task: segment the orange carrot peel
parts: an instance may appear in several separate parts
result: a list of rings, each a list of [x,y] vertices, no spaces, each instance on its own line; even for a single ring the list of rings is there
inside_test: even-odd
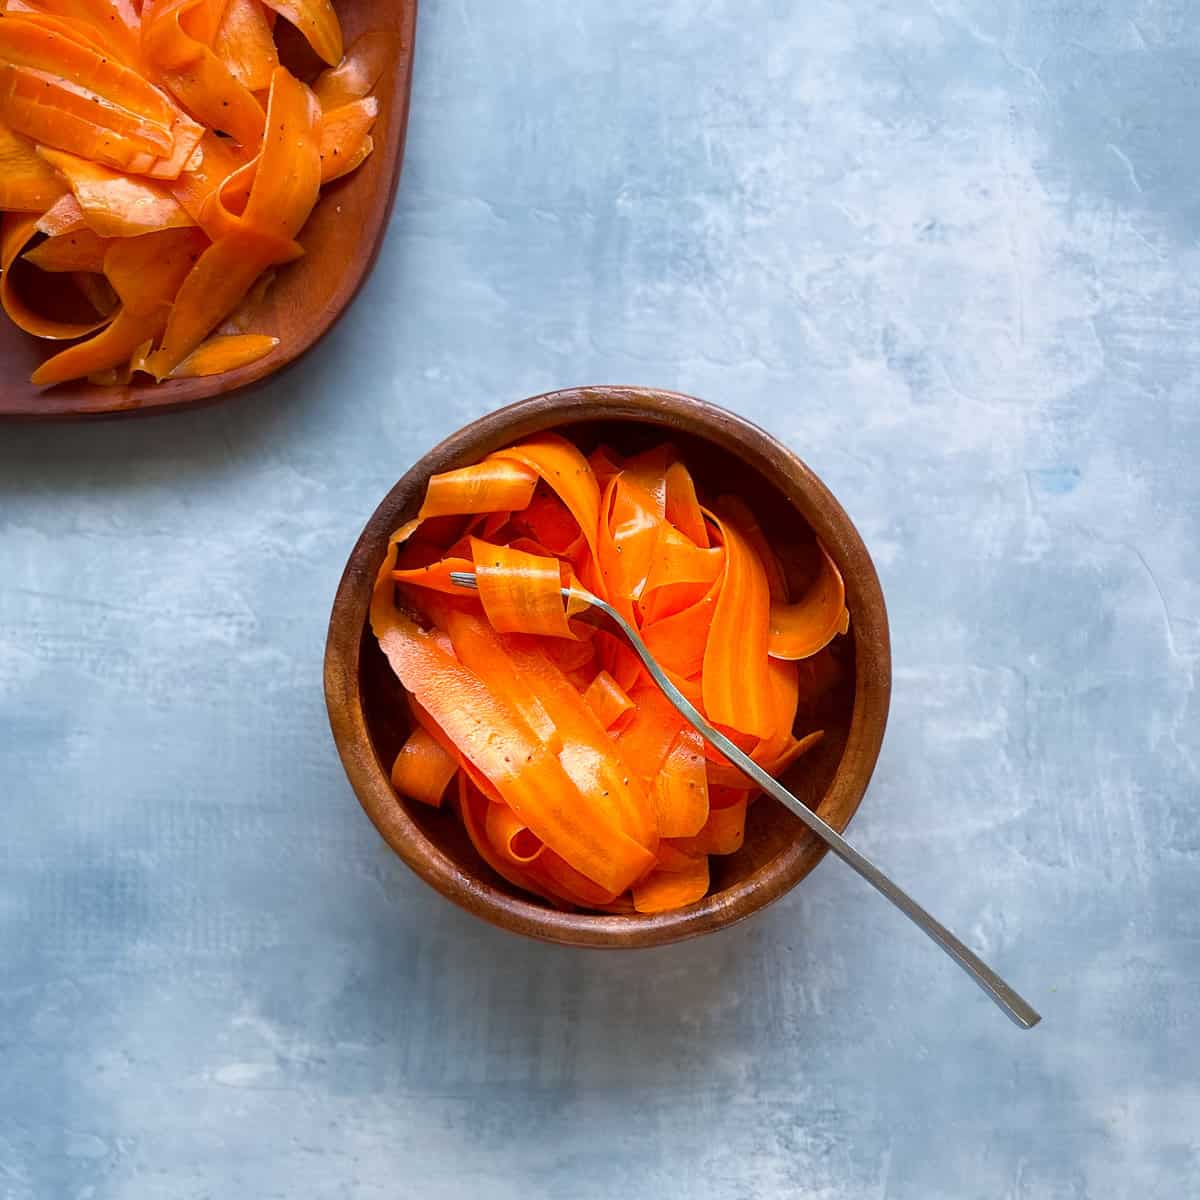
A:
[[[834,564],[824,550],[813,584],[789,605],[781,567],[747,509],[722,502],[704,508],[687,467],[670,447],[657,447],[625,460],[607,447],[586,457],[574,442],[544,433],[497,452],[480,463],[432,476],[418,514],[393,534],[372,595],[371,628],[409,696],[417,728],[395,763],[396,792],[422,803],[436,803],[450,789],[467,832],[484,862],[509,884],[560,907],[629,913],[659,912],[700,902],[710,887],[709,856],[738,852],[757,787],[688,725],[619,640],[577,619],[584,610],[577,578],[630,616],[685,694],[769,773],[778,775],[821,741],[820,729],[794,732],[811,674],[773,654],[772,614],[786,613],[792,649],[824,638],[834,601],[844,613],[844,595],[833,586]],[[475,590],[454,583],[457,571],[475,576]]]

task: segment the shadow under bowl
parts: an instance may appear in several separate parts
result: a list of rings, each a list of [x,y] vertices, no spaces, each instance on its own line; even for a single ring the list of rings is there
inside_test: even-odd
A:
[[[711,893],[689,908],[657,914],[610,915],[556,910],[504,882],[479,858],[450,806],[437,810],[397,797],[389,781],[390,765],[411,729],[404,692],[371,633],[367,619],[370,594],[391,532],[419,509],[430,475],[475,463],[489,453],[535,433],[554,429],[587,449],[602,441],[625,453],[668,440],[677,446],[703,495],[736,494],[751,506],[787,571],[805,559],[819,536],[845,577],[850,634],[834,641],[839,683],[798,720],[798,733],[824,728],[825,739],[782,777],[787,786],[839,832],[846,827],[863,797],[878,756],[887,717],[891,684],[888,628],[884,601],[873,564],[851,520],[821,481],[792,453],[762,430],[734,414],[685,395],[641,388],[589,387],[554,392],[524,400],[473,422],[428,452],[405,474],[372,515],[350,556],[333,605],[325,659],[325,695],[335,741],[355,793],[382,836],[416,873],[459,906],[504,929],[562,944],[603,947],[654,946],[714,931],[756,912],[796,885],[821,860],[826,848],[794,815],[764,796],[751,806],[743,846],[735,855],[711,858]]]

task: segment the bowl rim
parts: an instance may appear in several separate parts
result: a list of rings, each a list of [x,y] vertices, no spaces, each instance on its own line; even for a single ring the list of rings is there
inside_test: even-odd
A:
[[[611,947],[655,946],[690,938],[738,922],[769,905],[801,881],[825,855],[826,847],[800,825],[792,842],[746,879],[685,909],[656,914],[614,915],[559,911],[501,889],[467,872],[431,842],[392,790],[388,769],[380,762],[368,730],[360,686],[359,660],[371,589],[391,532],[415,511],[429,475],[477,460],[487,453],[536,432],[588,422],[628,420],[698,436],[738,456],[783,494],[823,541],[845,576],[856,652],[855,692],[848,736],[832,780],[816,809],[841,832],[858,809],[875,767],[886,726],[891,690],[890,646],[885,602],[873,562],[855,526],[828,488],[800,458],[770,434],[738,414],[686,394],[645,387],[587,386],[542,393],[495,410],[461,427],[420,457],[390,490],[371,515],[350,554],[332,607],[324,663],[326,705],[336,746],[355,795],[385,841],[421,878],[457,905],[501,928],[543,940],[574,946]]]

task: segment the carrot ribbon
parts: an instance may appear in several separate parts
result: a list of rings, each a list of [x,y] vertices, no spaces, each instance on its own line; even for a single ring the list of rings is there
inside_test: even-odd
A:
[[[507,882],[556,905],[608,912],[657,912],[697,902],[710,888],[708,856],[736,853],[744,841],[746,814],[758,788],[687,724],[620,641],[572,618],[582,611],[576,577],[628,615],[683,693],[770,774],[782,772],[820,740],[822,731],[793,732],[815,673],[773,655],[772,613],[786,615],[789,634],[802,629],[808,645],[825,633],[835,601],[843,613],[845,596],[832,591],[832,560],[791,605],[779,564],[748,509],[733,503],[704,508],[691,475],[672,447],[662,445],[625,459],[606,446],[588,456],[564,437],[543,433],[490,455],[480,463],[432,476],[418,514],[394,533],[372,597],[371,623],[382,648],[410,695],[420,734],[412,737],[442,768],[432,778],[440,798],[446,772],[458,772],[459,814],[482,858]],[[408,779],[408,744],[397,761],[397,792],[428,804],[430,793]],[[474,591],[455,583],[454,573],[474,575]]]

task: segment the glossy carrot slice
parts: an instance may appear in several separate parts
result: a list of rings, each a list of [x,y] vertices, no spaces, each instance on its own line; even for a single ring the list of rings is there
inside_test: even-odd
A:
[[[268,124],[258,168],[243,215],[244,227],[283,241],[292,241],[307,220],[318,197],[321,179],[320,148],[320,107],[310,90],[281,66],[273,74],[267,114]]]
[[[709,887],[709,872],[707,859],[702,857],[689,860],[674,870],[655,870],[633,885],[632,890],[634,906],[637,912],[646,914],[674,910],[698,902],[706,895]]]
[[[145,171],[174,154],[176,121],[182,114],[163,93],[113,56],[28,18],[6,16],[0,23],[0,117],[12,128],[39,143],[69,151],[122,170]]]
[[[261,272],[271,265],[285,260],[290,250],[286,244],[251,232],[235,232],[210,245],[202,254],[183,283],[173,306],[160,349],[147,361],[147,367],[160,379],[169,375],[240,302]]]
[[[37,218],[21,214],[11,214],[3,217],[0,227],[0,305],[11,320],[23,331],[49,340],[71,340],[91,334],[107,325],[112,318],[106,315],[96,322],[84,323],[60,321],[46,317],[32,309],[20,294],[11,269],[30,242],[38,234]]]
[[[736,853],[744,843],[745,824],[748,807],[748,800],[744,792],[739,799],[719,807],[711,806],[708,817],[702,829],[693,837],[673,840],[672,845],[683,853],[691,855],[726,855]]]
[[[537,860],[544,852],[545,846],[506,804],[489,803],[485,818],[485,832],[497,854],[511,863],[523,867]]]
[[[540,634],[544,636],[573,639],[562,594],[563,581],[559,559],[540,556],[507,546],[496,546],[471,537],[472,556],[480,600],[490,623],[497,632]]]
[[[75,40],[89,44],[102,51],[106,57],[117,57],[123,64],[140,69],[140,25],[138,11],[130,0],[37,0],[25,15],[29,20],[47,27],[56,27]],[[14,12],[14,6],[10,3],[7,11]]]
[[[762,564],[766,573],[772,604],[787,601],[787,585],[780,562],[752,510],[739,497],[724,495],[719,498],[715,509],[724,518],[734,523],[741,532]]]
[[[600,490],[587,460],[575,445],[557,434],[543,433],[522,441],[519,445],[495,452],[489,459],[513,459],[533,469],[560,498],[577,523],[594,558],[600,510]]]
[[[267,6],[299,29],[317,55],[330,65],[338,64],[343,55],[343,41],[340,25],[330,0],[266,0]]]
[[[654,778],[654,797],[659,833],[664,839],[695,836],[704,826],[709,814],[708,783],[701,736],[689,725],[681,729],[659,772]]]
[[[214,240],[229,229],[225,226],[211,225],[208,220],[208,207],[216,194],[239,169],[245,167],[250,158],[249,152],[230,140],[206,132],[200,144],[200,161],[169,184],[169,190],[197,224],[204,228]]]
[[[764,567],[734,524],[714,517],[720,529],[725,553],[725,568],[703,659],[702,683],[706,714],[712,722],[758,737],[768,737],[772,731],[770,682],[768,670],[769,590]]]
[[[322,72],[313,85],[316,96],[323,109],[328,112],[371,93],[378,81],[389,68],[400,51],[401,45],[398,35],[385,32],[370,32],[362,34],[347,50],[344,57],[339,64]]]
[[[584,693],[584,698],[605,728],[611,730],[618,725],[626,715],[633,711],[634,703],[607,670],[601,670],[596,675]]]
[[[615,737],[626,759],[634,768],[643,781],[654,781],[684,724],[683,719],[654,683],[644,682],[634,687],[629,695],[635,706],[631,716]]]
[[[423,728],[418,727],[410,735],[396,757],[391,772],[391,782],[398,794],[434,807],[440,806],[446,789],[458,771],[456,759],[445,751],[437,740]]]
[[[243,84],[205,41],[203,25],[211,20],[206,0],[148,0],[142,11],[142,42],[144,50],[167,88],[188,111],[211,129],[226,132],[245,146],[255,146],[262,140],[266,114],[251,90]],[[199,22],[201,29],[189,24],[189,19]]]
[[[667,521],[698,547],[704,549],[710,546],[707,528],[691,475],[684,463],[676,461],[668,466],[665,473],[665,516]]]
[[[203,233],[194,228],[159,231],[136,238],[117,239],[110,244],[105,256],[104,273],[119,297],[124,311],[139,314],[155,313],[173,301],[182,284],[203,252],[208,242]]]
[[[460,773],[458,780],[459,810],[468,836],[480,857],[502,878],[522,890],[539,896],[554,903],[559,903],[559,896],[536,875],[519,867],[497,854],[487,835],[485,827],[489,801],[468,779],[465,774]]]
[[[49,165],[61,174],[73,193],[88,225],[94,232],[106,237],[132,237],[165,229],[189,227],[195,223],[165,185],[152,179],[123,174],[67,152],[44,147],[38,151]]]
[[[646,622],[650,623],[681,611],[700,601],[721,576],[724,565],[724,551],[721,547],[701,548],[671,525],[663,522],[660,527],[639,603]]]
[[[321,124],[320,154],[323,184],[349,173],[361,165],[373,147],[369,132],[378,116],[379,108],[378,101],[372,95],[324,112]]]
[[[79,271],[99,273],[103,271],[105,252],[111,244],[111,239],[104,238],[87,229],[48,239],[23,255],[24,259],[44,271],[54,273]]]
[[[662,521],[661,507],[657,499],[632,477],[623,472],[610,480],[603,499],[598,537],[597,560],[609,600],[628,620],[635,621],[633,605],[642,593],[653,558]]]
[[[536,471],[512,460],[488,460],[476,465],[435,475],[429,479],[424,501],[418,515],[422,519],[440,516],[503,512],[523,509],[531,502],[538,479]]]
[[[819,544],[820,566],[817,576],[804,594],[793,604],[774,603],[770,609],[769,653],[776,658],[795,660],[811,657],[848,629],[849,614],[845,604],[845,590],[842,575],[823,545]]]
[[[31,378],[35,386],[47,387],[74,379],[89,376],[127,362],[141,343],[148,338],[156,337],[165,323],[165,311],[153,316],[139,316],[119,311],[106,327],[86,341],[74,345],[45,361],[35,370]]]
[[[544,885],[575,906],[599,909],[612,904],[620,893],[600,886],[575,869],[564,858],[548,849],[539,859],[534,867],[535,874],[543,881]]]
[[[63,181],[36,152],[34,143],[0,122],[0,211],[43,213],[55,203],[67,190]]]
[[[225,373],[251,364],[267,356],[281,343],[279,338],[266,335],[243,334],[215,336],[203,343],[183,360],[169,375],[172,379],[210,376]]]
[[[372,623],[381,646],[405,687],[417,698],[460,750],[495,786],[506,802],[532,832],[595,883],[618,894],[652,865],[654,855],[594,812],[554,756],[542,745],[512,708],[467,667],[438,648],[434,641],[389,605],[382,613],[377,603]]]
[[[51,237],[57,237],[89,228],[81,207],[72,192],[69,191],[54,203],[37,221],[37,231]]]
[[[49,386],[127,364],[145,341],[158,338],[166,324],[169,304],[192,264],[191,248],[202,235],[193,230],[169,231],[138,238],[116,240],[105,253],[105,273],[121,300],[121,307],[110,324],[97,335],[48,359],[33,373],[32,382],[38,386]]]
[[[450,577],[452,572],[473,572],[475,568],[472,560],[463,558],[449,557],[423,567],[393,570],[393,577],[396,582],[420,588],[427,588],[457,597],[462,596],[463,588],[452,581]]]
[[[278,54],[267,17],[267,11],[260,0],[227,0],[212,42],[213,51],[236,81],[251,92],[265,91],[269,89],[273,72],[279,65]]]
[[[711,586],[702,598],[687,608],[646,625],[642,631],[643,639],[660,665],[685,678],[699,674],[702,670],[705,655],[723,581],[720,577]]]

